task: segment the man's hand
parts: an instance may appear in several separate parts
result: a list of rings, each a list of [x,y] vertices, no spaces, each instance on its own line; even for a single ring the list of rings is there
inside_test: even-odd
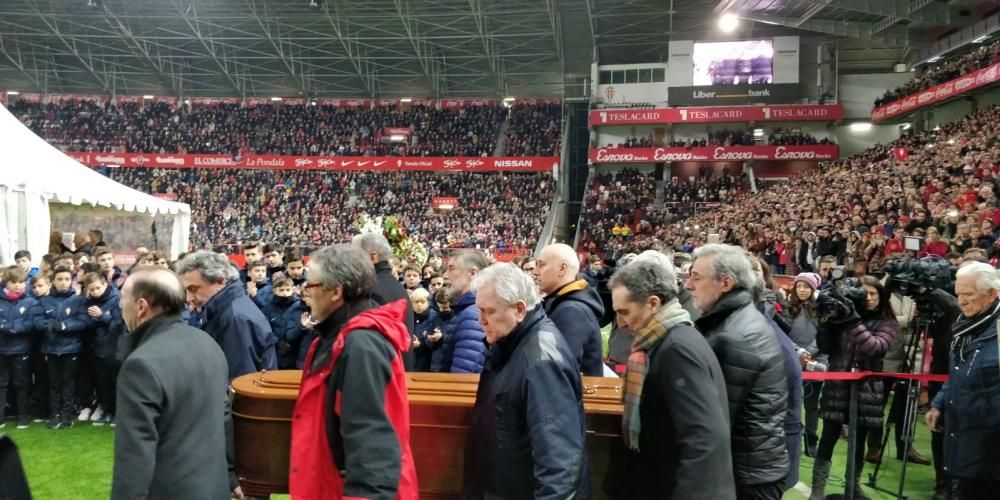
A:
[[[411,336],[412,342],[412,347],[415,348],[419,348],[421,343],[420,344],[420,340],[415,336]]]
[[[248,295],[250,298],[254,298],[256,296],[257,292],[257,287],[255,282],[249,281],[246,286]]]
[[[431,342],[435,342],[435,343],[440,341],[443,335],[440,329],[436,327],[432,334],[427,337]]]
[[[243,500],[246,498],[241,488],[241,486],[238,486],[232,490],[232,498],[235,499],[239,500]]]
[[[933,407],[925,414],[925,420],[928,426],[932,432],[943,432],[943,429],[939,427],[939,420],[941,415],[939,409]]]
[[[88,315],[92,318],[95,319],[99,318],[102,314],[102,310],[97,306],[90,306],[87,311],[88,311]]]

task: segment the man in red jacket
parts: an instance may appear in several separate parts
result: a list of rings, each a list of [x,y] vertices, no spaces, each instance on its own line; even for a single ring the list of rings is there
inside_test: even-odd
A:
[[[301,386],[293,415],[290,466],[290,492],[292,497],[306,500],[327,499],[414,500],[418,498],[417,480],[409,442],[409,411],[402,354],[410,347],[410,335],[404,323],[409,303],[404,299],[379,307],[369,299],[375,285],[375,269],[363,252],[347,244],[327,247],[312,255],[302,296],[310,306],[317,335],[306,358]]]

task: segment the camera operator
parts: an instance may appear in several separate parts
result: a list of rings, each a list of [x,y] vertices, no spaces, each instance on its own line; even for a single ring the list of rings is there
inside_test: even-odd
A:
[[[949,378],[933,400],[925,421],[934,432],[944,432],[944,470],[960,482],[959,500],[995,498],[1000,485],[1000,421],[1000,364],[997,331],[1000,312],[1000,277],[994,267],[984,263],[967,263],[958,271],[955,289],[962,315],[953,327],[954,338],[949,351]]]
[[[896,337],[898,325],[890,304],[888,292],[875,277],[866,276],[860,279],[861,287],[845,286],[839,290],[832,286],[825,286],[818,301],[818,309],[822,318],[817,338],[820,351],[829,353],[829,370],[835,372],[858,371],[881,371],[884,356]],[[824,498],[826,482],[830,472],[832,455],[843,425],[848,423],[848,411],[850,399],[850,382],[827,382],[821,397],[820,412],[823,422],[823,428],[813,472],[811,499]],[[868,433],[881,426],[884,409],[884,384],[880,378],[869,378],[860,383],[858,413],[857,443],[864,443]],[[854,489],[854,499],[868,499],[861,487],[864,447],[856,446],[854,478],[845,478],[846,486]]]

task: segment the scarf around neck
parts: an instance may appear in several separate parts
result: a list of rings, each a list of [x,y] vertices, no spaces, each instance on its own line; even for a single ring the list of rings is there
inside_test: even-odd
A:
[[[963,351],[965,346],[972,338],[977,333],[981,331],[987,325],[996,324],[1000,318],[1000,300],[994,302],[982,312],[977,315],[970,318],[960,316],[953,326],[953,339],[950,347],[953,353],[956,353],[963,362],[964,356]]]
[[[691,317],[676,298],[661,307],[649,320],[647,325],[635,332],[630,355],[628,359],[623,398],[624,402],[623,431],[626,446],[633,451],[639,451],[639,437],[641,432],[640,403],[645,377],[648,371],[648,353],[664,339],[674,327],[683,324],[692,325]]]

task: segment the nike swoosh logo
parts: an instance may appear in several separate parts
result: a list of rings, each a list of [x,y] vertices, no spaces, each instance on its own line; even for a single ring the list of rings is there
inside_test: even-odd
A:
[[[371,163],[370,161],[367,161],[363,162],[359,162],[358,165],[361,166],[365,166],[370,163]]]
[[[385,161],[380,162],[376,161],[375,164],[376,167],[381,166],[383,164],[388,163]]]

